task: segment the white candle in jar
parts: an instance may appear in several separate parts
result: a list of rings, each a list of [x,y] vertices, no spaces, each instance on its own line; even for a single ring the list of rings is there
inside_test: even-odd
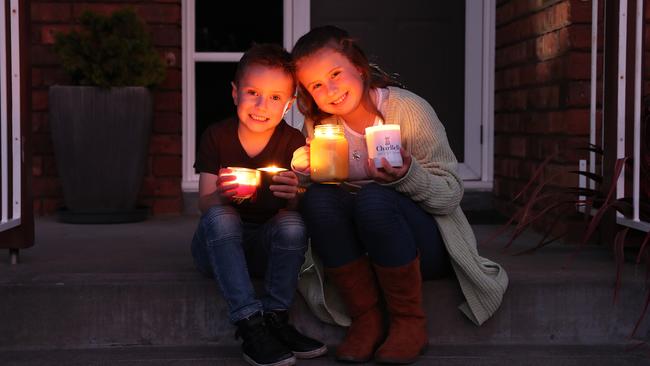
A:
[[[382,158],[386,158],[391,166],[396,167],[401,167],[403,163],[400,151],[401,145],[401,141],[400,126],[395,124],[386,124],[384,125],[380,125],[368,127],[365,129],[367,146],[369,158],[374,160],[375,167],[379,168],[382,167]]]

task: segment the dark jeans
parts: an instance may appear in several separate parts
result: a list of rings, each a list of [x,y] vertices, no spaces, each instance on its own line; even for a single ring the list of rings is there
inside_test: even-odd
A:
[[[291,211],[281,211],[275,216],[263,224],[242,223],[238,212],[230,206],[214,206],[202,215],[192,242],[192,253],[196,266],[202,273],[214,277],[218,284],[228,305],[230,322],[234,323],[259,311],[267,310],[287,310],[291,304],[296,290],[299,271],[304,261],[304,256],[307,249],[306,229],[299,213]],[[263,273],[265,294],[258,300],[251,282],[249,272],[249,264],[253,273]]]
[[[302,210],[311,240],[312,249],[322,261],[325,267],[335,268],[347,264],[367,253],[372,261],[383,267],[395,267],[404,265],[414,260],[419,250],[423,279],[430,279],[442,277],[452,272],[448,255],[434,218],[420,207],[412,200],[391,188],[372,183],[365,186],[354,195],[336,185],[312,184],[308,189],[302,201]]]

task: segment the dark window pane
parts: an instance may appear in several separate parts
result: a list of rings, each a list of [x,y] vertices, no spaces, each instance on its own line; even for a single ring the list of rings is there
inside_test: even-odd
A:
[[[230,83],[235,72],[236,63],[207,63],[196,63],[195,73],[196,87],[195,91],[196,99],[196,134],[195,138],[196,144],[196,153],[198,151],[201,135],[210,124],[220,121],[230,116],[234,116],[236,112],[231,93],[232,89]]]
[[[270,0],[258,2],[237,1],[196,0],[195,26],[196,52],[242,52],[248,49],[253,42],[260,43],[274,43],[283,44],[283,0]]]

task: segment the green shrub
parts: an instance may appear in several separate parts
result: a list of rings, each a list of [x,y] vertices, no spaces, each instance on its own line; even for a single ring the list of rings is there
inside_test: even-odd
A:
[[[63,67],[77,84],[105,87],[120,86],[143,86],[150,87],[161,83],[165,78],[166,72],[165,65],[157,51],[153,48],[148,34],[143,23],[134,11],[129,8],[116,11],[108,17],[91,12],[84,12],[80,19],[80,29],[65,33],[56,33],[55,38],[54,50],[59,57]]]

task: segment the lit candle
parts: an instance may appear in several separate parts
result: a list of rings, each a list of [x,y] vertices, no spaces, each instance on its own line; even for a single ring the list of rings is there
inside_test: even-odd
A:
[[[258,201],[264,201],[273,202],[273,205],[280,208],[285,206],[287,204],[287,200],[283,198],[277,197],[273,194],[273,192],[269,189],[270,185],[274,184],[273,177],[279,173],[287,170],[287,169],[275,166],[270,166],[268,167],[258,168],[257,170],[261,172],[261,177],[260,192],[258,192]]]
[[[374,160],[375,167],[380,168],[382,167],[382,158],[386,158],[391,166],[396,167],[401,167],[403,163],[400,151],[401,145],[400,126],[393,124],[387,124],[368,127],[365,129],[367,146],[369,158]]]
[[[311,179],[316,182],[327,183],[336,183],[341,182],[348,178],[349,161],[348,152],[348,143],[344,134],[344,127],[339,125],[324,124],[316,126],[314,138],[311,142],[310,147],[310,159]]]
[[[242,199],[246,199],[251,197],[255,193],[256,189],[259,184],[260,180],[260,172],[254,169],[243,168],[239,167],[227,167],[232,172],[223,174],[226,175],[234,175],[236,178],[233,183],[236,183],[240,185],[236,188],[236,194],[232,198]]]

